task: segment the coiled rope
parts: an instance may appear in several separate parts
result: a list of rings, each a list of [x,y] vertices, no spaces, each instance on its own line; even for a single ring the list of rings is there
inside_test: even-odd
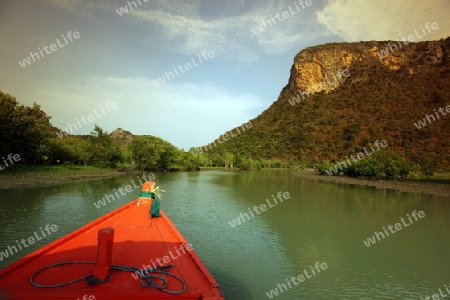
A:
[[[141,269],[134,267],[112,265],[111,270],[134,272],[141,277],[140,282],[143,287],[151,287],[170,294],[182,294],[186,289],[186,285],[185,280],[180,277],[179,276],[169,272],[167,270],[175,266],[172,265],[164,266],[157,266],[154,268]],[[39,288],[56,288],[72,284],[84,280],[86,284],[94,285],[108,282],[112,274],[112,271],[105,280],[100,280],[94,277],[94,275],[90,275],[67,282],[51,285],[44,285],[34,282],[34,277],[41,272],[47,269],[63,265],[72,264],[95,264],[95,262],[62,262],[49,265],[37,270],[30,278],[30,284]],[[178,280],[182,283],[183,287],[180,291],[167,290],[168,283],[166,276],[171,276]],[[160,284],[154,281],[155,279],[160,281]],[[156,274],[163,274],[161,275],[154,275]]]

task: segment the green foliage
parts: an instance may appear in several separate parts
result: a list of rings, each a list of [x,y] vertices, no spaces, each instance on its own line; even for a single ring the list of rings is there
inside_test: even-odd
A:
[[[19,165],[14,168],[8,168],[1,172],[0,176],[5,173],[22,175],[27,174],[43,174],[47,176],[56,173],[73,173],[74,175],[81,172],[85,175],[88,173],[96,174],[94,173],[105,173],[105,168],[103,168],[92,166],[75,165],[70,163],[64,163],[66,164],[56,165]],[[110,171],[114,171],[112,168]]]
[[[436,171],[437,167],[437,162],[432,158],[426,158],[420,162],[420,165],[423,173],[427,176],[433,176]]]
[[[319,164],[315,164],[315,166],[317,170],[320,174],[326,174],[326,170],[328,170],[332,167],[334,167],[334,164],[327,160],[326,160]]]
[[[50,119],[36,103],[30,107],[19,105],[14,97],[0,92],[0,154],[17,153],[23,157],[21,163],[34,164],[61,164],[65,162],[76,164],[117,167],[122,170],[130,168],[171,170],[178,169],[195,169],[201,167],[236,167],[244,169],[293,167],[299,169],[314,163],[322,174],[335,164],[329,162],[343,160],[342,153],[356,152],[356,148],[378,139],[385,139],[389,144],[387,152],[373,154],[339,173],[351,176],[377,177],[397,179],[406,178],[418,172],[418,164],[426,175],[432,175],[437,169],[450,167],[450,124],[445,116],[419,130],[413,125],[435,109],[446,105],[445,101],[450,98],[450,60],[443,60],[438,64],[425,63],[430,48],[428,42],[411,44],[406,55],[410,55],[407,66],[394,71],[365,50],[375,47],[381,48],[387,45],[380,42],[368,42],[359,44],[330,44],[309,48],[304,54],[312,58],[316,50],[356,53],[360,59],[352,63],[350,70],[351,74],[341,86],[329,93],[320,92],[311,95],[292,107],[288,101],[292,96],[287,88],[283,90],[282,96],[260,115],[251,121],[252,127],[201,153],[186,152],[157,137],[128,135],[119,142],[99,126],[95,126],[90,136],[67,136],[61,139],[55,137],[56,129],[49,124]],[[432,48],[441,47],[444,52],[450,52],[449,42],[435,41]],[[334,63],[326,60],[322,63]],[[414,74],[410,74],[410,70],[415,70]]]
[[[122,159],[122,155],[120,151],[118,146],[112,140],[111,136],[104,130],[99,126],[95,125],[94,129],[91,133],[91,137],[88,137],[90,145],[89,151],[91,152],[92,156],[90,160],[94,165],[102,167],[116,167],[118,163],[120,163]]]
[[[91,150],[91,143],[88,138],[84,137],[72,136],[67,136],[62,138],[55,138],[51,139],[51,155],[53,163],[67,162],[71,162],[76,164],[80,164],[87,165],[92,161],[94,154]]]
[[[255,161],[251,158],[244,158],[237,166],[237,167],[243,170],[248,170],[255,169],[256,163],[255,165]]]
[[[0,154],[18,154],[22,157],[20,163],[31,165],[42,164],[72,166],[78,165],[93,166],[104,168],[114,168],[124,171],[136,167],[143,169],[175,170],[188,169],[197,169],[201,166],[212,165],[212,160],[207,156],[202,154],[195,156],[191,152],[186,152],[157,137],[151,136],[133,136],[129,139],[119,141],[113,140],[112,135],[96,124],[90,135],[63,135],[59,137],[56,133],[61,131],[49,124],[50,117],[45,114],[38,105],[34,104],[30,107],[18,104],[15,98],[0,91],[0,124],[3,128],[0,132]],[[225,161],[228,165],[233,163],[234,155],[227,152]],[[217,163],[224,163],[223,157],[219,157]]]
[[[343,50],[361,59],[353,62],[349,70],[351,74],[341,86],[329,93],[314,93],[293,106],[288,102],[294,95],[289,93],[291,87],[296,83],[298,78],[294,76],[278,98],[263,113],[251,120],[252,128],[207,151],[210,158],[217,154],[222,155],[227,152],[234,153],[235,163],[245,156],[261,161],[264,168],[265,160],[278,159],[283,162],[308,161],[312,163],[319,163],[325,160],[333,161],[343,159],[340,153],[346,153],[376,140],[385,139],[389,144],[388,149],[393,153],[404,155],[407,160],[421,165],[425,173],[432,174],[435,169],[450,168],[450,124],[448,115],[418,130],[414,124],[423,119],[426,114],[433,114],[433,110],[448,105],[447,101],[450,97],[450,59],[434,64],[426,63],[426,59],[432,59],[429,49],[441,49],[445,52],[450,52],[449,41],[434,41],[432,46],[427,42],[410,44],[403,54],[408,63],[396,71],[384,64],[368,50],[375,46],[380,49],[388,45],[382,42],[370,42],[346,44],[322,45],[304,50],[301,57],[316,57],[315,51],[330,51],[339,53]],[[367,165],[365,172],[372,174],[378,172],[376,166]],[[321,64],[334,65],[333,58],[324,57]],[[302,68],[302,62],[296,60],[296,66]],[[397,171],[389,170],[395,178]],[[424,162],[425,158],[433,163]],[[414,69],[414,74],[409,73]]]
[[[160,139],[160,140],[163,144],[161,148],[160,157],[159,161],[157,165],[158,169],[169,170],[179,170],[184,168],[183,161],[184,151],[178,149],[174,146]]]
[[[234,163],[234,155],[232,153],[228,152],[226,152],[223,156],[223,162],[225,167],[230,166],[228,167],[232,167]]]
[[[148,169],[155,169],[160,159],[160,155],[163,150],[163,146],[158,142],[158,138],[149,136],[144,136],[142,137],[137,137],[132,141],[130,145],[131,157],[133,161],[139,168],[143,170]]]
[[[292,162],[291,168],[298,170],[298,171],[303,170],[309,167],[313,167],[312,166],[308,161],[296,161]]]
[[[185,152],[160,138],[152,136],[139,136],[133,138],[128,148],[129,150],[132,163],[142,170],[149,169],[170,170],[193,169],[199,168],[205,156],[200,155],[194,156],[192,152]]]
[[[404,179],[409,177],[418,170],[418,166],[414,163],[409,161],[397,154],[394,154],[387,151],[380,151],[371,155],[344,169],[343,173],[348,176],[355,176],[372,177],[392,179]]]
[[[0,125],[2,129],[0,133],[0,154],[3,155],[11,153],[21,155],[21,163],[29,163],[33,164],[42,162],[48,160],[48,156],[50,152],[50,146],[49,139],[52,133],[52,127],[49,121],[50,117],[46,113],[42,111],[40,106],[35,103],[30,107],[29,106],[19,105],[15,98],[0,91]]]

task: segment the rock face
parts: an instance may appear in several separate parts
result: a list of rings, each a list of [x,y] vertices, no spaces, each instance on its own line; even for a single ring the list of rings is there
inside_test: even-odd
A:
[[[450,112],[450,38],[440,40],[406,44],[398,41],[374,41],[354,43],[334,43],[307,48],[297,54],[291,67],[289,81],[269,108],[252,120],[252,129],[214,148],[210,153],[219,153],[228,152],[255,159],[303,160],[313,162],[320,162],[324,160],[337,161],[362,149],[377,140],[386,140],[389,145],[388,151],[399,154],[412,161],[419,163],[429,161],[439,167],[450,167],[450,113],[446,113],[447,106]]]
[[[134,135],[130,132],[122,129],[121,128],[117,128],[111,133],[111,137],[114,142],[120,145],[126,145],[130,143],[133,139]]]
[[[450,59],[450,53],[445,51],[445,45],[450,43],[450,38],[444,40],[405,44],[404,42],[393,41],[379,42],[375,41],[356,43],[329,44],[307,48],[303,50],[295,56],[293,65],[291,69],[289,82],[282,90],[279,96],[281,98],[301,92],[311,93],[323,91],[328,93],[341,85],[349,78],[350,84],[369,80],[372,67],[384,67],[390,70],[399,71],[404,70],[411,74],[426,70],[433,66],[439,66]],[[360,69],[366,67],[365,71],[357,77],[350,75],[355,68]],[[343,74],[344,70],[348,72]]]

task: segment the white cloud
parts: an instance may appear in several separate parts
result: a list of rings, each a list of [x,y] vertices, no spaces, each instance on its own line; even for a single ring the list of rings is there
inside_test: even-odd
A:
[[[72,9],[78,6],[82,3],[82,0],[40,0],[44,3],[51,5],[56,6],[67,9]]]
[[[194,55],[200,51],[207,50],[213,50],[218,54],[232,60],[251,62],[257,61],[261,54],[274,54],[279,55],[312,43],[320,34],[315,23],[313,12],[318,8],[314,2],[312,6],[307,7],[272,26],[259,35],[252,34],[251,29],[281,12],[288,11],[290,6],[295,12],[294,1],[287,0],[279,1],[256,1],[251,5],[244,6],[243,2],[228,4],[234,6],[234,12],[215,17],[200,13],[204,5],[201,1],[193,0],[189,1],[155,0],[147,2],[140,0],[142,4],[120,17],[114,14],[118,21],[126,22],[127,18],[134,21],[148,38],[140,36],[140,41],[149,46],[157,48],[162,52],[175,53],[186,55]],[[41,2],[64,9],[81,9],[90,15],[95,8],[105,12],[113,12],[123,6],[128,6],[128,1],[96,2],[92,0],[41,0]],[[300,27],[308,30],[299,30]]]
[[[208,21],[183,15],[177,15],[161,11],[136,11],[130,13],[135,17],[143,19],[154,24],[159,30],[162,43],[158,43],[164,51],[189,55],[194,55],[200,51],[205,50],[212,50],[220,55],[226,54],[239,60],[250,61],[256,60],[257,56],[245,40],[250,32],[242,32],[242,28],[248,27],[249,22],[239,17],[230,17],[222,19]],[[153,38],[148,44],[155,44]]]
[[[420,26],[428,22],[437,22],[440,28],[424,36],[421,40],[432,40],[442,38],[448,36],[450,29],[450,18],[447,17],[450,10],[450,2],[446,0],[432,0],[422,1],[400,0],[395,1],[387,0],[379,0],[375,1],[359,0],[350,1],[344,0],[329,0],[321,11],[316,13],[318,22],[324,24],[327,28],[330,34],[338,35],[348,42],[352,42],[372,40],[391,40],[412,34],[416,29],[420,30]]]
[[[162,42],[156,44],[154,38],[146,43],[154,45],[158,44],[164,51],[192,55],[203,50],[213,50],[220,55],[224,55],[240,61],[256,61],[261,53],[272,54],[282,54],[294,48],[299,48],[300,44],[307,43],[318,36],[314,24],[309,20],[314,8],[308,7],[271,27],[258,35],[253,34],[251,30],[256,26],[260,25],[262,21],[270,19],[272,15],[288,10],[289,3],[262,2],[254,9],[225,17],[208,20],[202,19],[196,11],[197,7],[193,4],[187,8],[167,5],[164,10],[157,7],[139,9],[131,11],[129,15],[150,24],[157,28]],[[308,28],[309,33],[299,33],[301,27]]]

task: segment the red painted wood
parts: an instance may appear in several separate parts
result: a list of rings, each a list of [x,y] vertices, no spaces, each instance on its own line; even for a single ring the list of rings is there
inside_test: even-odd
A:
[[[219,290],[219,286],[194,250],[188,251],[181,251],[188,247],[187,242],[165,213],[161,209],[161,217],[152,219],[149,215],[150,201],[141,202],[138,207],[138,198],[129,203],[101,217],[41,248],[10,265],[0,271],[0,300],[3,296],[6,300],[27,299],[81,299],[85,295],[93,295],[97,299],[192,299],[224,300]],[[150,287],[144,289],[138,280],[132,277],[131,272],[113,271],[110,279],[107,283],[91,286],[82,281],[68,286],[57,288],[36,288],[29,283],[30,276],[39,269],[50,264],[67,261],[90,261],[95,262],[98,256],[97,251],[97,239],[99,229],[109,227],[114,228],[114,241],[112,255],[112,264],[137,267],[153,266],[152,262],[169,255],[170,260],[167,264],[175,265],[169,271],[183,278],[186,282],[187,287],[185,292],[180,295],[170,295]],[[94,274],[95,270],[95,265],[67,265],[47,270],[35,277],[35,281],[41,284],[55,284]],[[178,281],[168,277],[168,289],[179,290],[182,286]],[[105,254],[105,263],[107,258]]]
[[[94,277],[100,280],[104,280],[110,275],[112,263],[112,254],[114,238],[114,229],[110,227],[106,227],[108,228],[103,228],[99,230],[98,235],[98,241],[97,258],[95,267],[94,272]]]

